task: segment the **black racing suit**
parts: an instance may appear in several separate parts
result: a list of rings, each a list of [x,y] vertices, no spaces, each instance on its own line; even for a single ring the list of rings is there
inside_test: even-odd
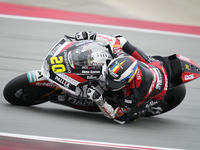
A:
[[[133,115],[140,110],[139,106],[144,102],[150,99],[157,100],[162,100],[168,88],[168,82],[167,73],[163,66],[161,62],[150,57],[134,46],[132,45],[127,41],[123,46],[122,49],[124,52],[132,56],[138,60],[138,70],[131,84],[124,88],[124,93],[125,97],[118,103],[114,106],[113,105],[114,109],[118,107],[122,109],[118,109],[117,114],[116,112],[115,118],[120,120],[127,121],[131,120]],[[114,50],[113,53],[115,54]]]

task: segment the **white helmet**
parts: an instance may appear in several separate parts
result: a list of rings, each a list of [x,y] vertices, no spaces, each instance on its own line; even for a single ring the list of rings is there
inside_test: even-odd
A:
[[[136,59],[130,56],[125,56],[123,57],[119,57],[114,59],[109,63],[107,72],[105,76],[106,85],[109,90],[115,91],[119,90],[123,88],[127,85],[132,82],[133,79],[137,72],[138,68],[138,64]]]

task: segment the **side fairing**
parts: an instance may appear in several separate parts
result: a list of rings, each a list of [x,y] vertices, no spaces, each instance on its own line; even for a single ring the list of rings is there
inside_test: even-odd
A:
[[[70,93],[70,94],[78,96],[81,91],[83,95],[83,97],[87,97],[86,96],[83,91],[87,89],[87,85],[83,86],[83,84],[80,88],[80,84],[85,83],[91,80],[97,79],[101,76],[102,72],[102,67],[107,59],[110,59],[111,57],[105,47],[93,41],[82,41],[68,42],[63,39],[61,39],[50,51],[46,57],[42,65],[41,69],[42,73],[47,80],[62,89]]]

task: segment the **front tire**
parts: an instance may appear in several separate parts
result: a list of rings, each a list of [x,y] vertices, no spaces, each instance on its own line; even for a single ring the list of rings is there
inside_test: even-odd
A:
[[[47,96],[45,97],[44,95],[54,90],[53,88],[43,87],[30,85],[27,76],[27,74],[23,74],[11,80],[5,87],[3,92],[4,96],[5,99],[10,103],[14,105],[27,106],[40,104],[48,101],[48,97]]]

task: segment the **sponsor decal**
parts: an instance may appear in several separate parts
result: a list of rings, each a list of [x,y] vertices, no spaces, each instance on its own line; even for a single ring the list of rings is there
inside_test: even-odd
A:
[[[43,86],[53,88],[55,87],[55,85],[49,82],[36,82],[36,84],[34,85],[39,86]]]
[[[59,44],[55,46],[52,50],[49,55],[52,55],[53,56],[56,52],[62,45],[63,44]]]
[[[95,61],[91,62],[91,65],[94,66],[103,66],[104,64],[105,63],[93,62]]]
[[[159,69],[157,68],[153,68],[154,72],[156,73],[157,79],[156,87],[155,88],[159,90],[161,89],[162,83],[162,75]]]
[[[158,101],[150,101],[149,103],[144,106],[147,108],[157,105],[155,104],[158,104]]]
[[[190,75],[185,75],[184,77],[185,81],[194,79],[194,74],[188,74]]]
[[[69,97],[68,100],[69,102],[75,105],[82,106],[90,106],[94,105],[93,101],[89,100],[82,100],[71,97]]]
[[[70,84],[70,83],[63,79],[58,76],[56,76],[55,79],[57,81],[66,88],[69,88]]]
[[[87,69],[92,70],[90,69],[97,70],[101,70],[102,68],[102,66],[82,66],[82,69]]]
[[[124,102],[128,104],[132,104],[132,100],[125,99]]]
[[[189,64],[185,64],[185,68],[188,70],[192,70],[191,69]]]
[[[80,83],[81,82],[79,82],[76,80],[64,74],[58,74],[58,76],[72,84],[76,86]]]
[[[97,79],[97,76],[90,75],[90,76],[85,77],[88,79]]]
[[[178,57],[183,60],[189,62],[190,62],[192,61],[188,58],[184,56],[180,55],[177,54]]]
[[[98,74],[102,73],[98,70],[82,70],[82,73],[91,74],[89,73],[94,74]]]
[[[49,54],[50,55],[54,55],[59,48],[66,42],[63,38],[56,46],[55,44],[55,46],[51,51]]]

